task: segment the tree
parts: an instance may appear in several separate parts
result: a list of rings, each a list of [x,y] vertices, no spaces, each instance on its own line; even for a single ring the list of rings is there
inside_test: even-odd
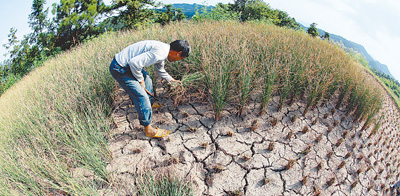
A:
[[[275,25],[282,27],[286,27],[294,29],[299,29],[300,25],[296,22],[294,18],[289,17],[287,13],[281,10],[273,9],[266,3],[261,0],[235,0],[234,4],[230,4],[231,11],[235,12],[240,13],[240,17],[242,21],[255,20],[266,20],[270,22]]]
[[[15,56],[11,59],[10,64],[9,63],[11,73],[12,73],[17,76],[22,76],[31,71],[34,66],[34,62],[41,59],[40,58],[41,56],[39,51],[37,47],[37,45],[31,46],[29,43],[29,36],[25,36],[18,47],[18,51]]]
[[[286,12],[279,10],[275,10],[278,20],[274,24],[281,27],[287,27],[298,30],[300,27],[300,26],[296,21],[294,18],[289,17],[289,16]]]
[[[101,30],[96,24],[96,20],[100,13],[103,13],[105,6],[102,0],[61,0],[61,4],[54,6],[53,13],[56,13],[55,21],[57,25],[55,40],[55,47],[59,47],[63,50],[69,49],[71,46],[75,45],[88,38],[96,35],[100,34]]]
[[[147,9],[147,7],[155,7],[157,3],[153,0],[114,0],[110,10],[119,10],[119,15],[112,18],[112,22],[114,25],[119,24],[123,24],[122,28],[133,28],[138,27],[155,20],[156,18],[156,14],[154,10]]]
[[[18,45],[17,45],[19,42],[16,35],[17,29],[13,27],[11,28],[10,29],[10,34],[8,36],[8,42],[7,44],[3,44],[3,48],[4,46],[7,51],[8,49],[8,54],[4,54],[4,56],[10,55],[10,59],[14,57],[18,51]]]
[[[241,17],[243,21],[254,20],[259,20],[266,19],[275,20],[277,19],[275,14],[273,12],[269,5],[261,1],[253,1],[249,2],[241,2],[241,7],[242,13],[242,17]]]
[[[171,21],[179,21],[184,19],[185,18],[186,18],[185,14],[182,11],[182,9],[176,9],[170,4],[164,6],[165,11],[162,12],[157,14],[157,18],[156,18],[155,22],[159,23],[163,25],[167,24]]]
[[[30,35],[30,39],[29,43],[38,45],[39,49],[41,49],[47,45],[47,42],[46,37],[44,33],[48,27],[48,23],[49,23],[47,19],[48,9],[44,9],[44,6],[46,2],[45,0],[33,0],[32,7],[32,12],[29,16],[29,22],[28,22],[33,31]]]
[[[17,30],[15,28],[11,28],[10,31],[8,42],[9,43],[2,45],[8,50],[8,54],[5,54],[6,57],[9,53],[9,58],[3,62],[5,67],[6,65],[7,73],[3,73],[6,78],[8,74],[13,74],[18,77],[23,75],[30,71],[30,69],[37,56],[39,56],[37,48],[32,49],[28,43],[29,37],[25,36],[25,37],[21,42],[17,40],[16,34]]]
[[[322,36],[323,39],[330,40],[330,34],[328,32],[324,32],[326,33]]]
[[[315,23],[313,23],[309,26],[311,27],[307,29],[307,33],[311,35],[312,37],[316,37],[319,36],[319,33],[317,28],[316,27],[317,24]]]

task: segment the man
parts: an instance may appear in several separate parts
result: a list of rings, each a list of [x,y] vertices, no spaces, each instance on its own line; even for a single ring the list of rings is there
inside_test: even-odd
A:
[[[189,43],[185,40],[177,40],[169,44],[152,40],[145,40],[133,44],[127,47],[120,52],[116,54],[110,65],[110,71],[112,76],[129,95],[136,108],[139,118],[140,124],[144,126],[146,136],[160,138],[168,135],[169,131],[164,129],[156,128],[151,125],[152,112],[151,103],[152,105],[153,88],[152,81],[149,75],[143,68],[151,65],[155,65],[155,70],[158,75],[169,82],[182,82],[171,77],[164,69],[165,59],[166,59],[170,62],[178,61],[189,56],[191,49]]]

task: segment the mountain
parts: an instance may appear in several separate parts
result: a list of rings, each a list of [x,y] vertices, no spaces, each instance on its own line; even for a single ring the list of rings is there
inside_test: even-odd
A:
[[[202,13],[205,8],[209,11],[213,8],[215,7],[213,6],[209,6],[193,3],[195,4],[189,4],[183,3],[181,4],[172,4],[173,8],[182,9],[182,11],[189,19],[193,17],[197,10],[200,13]]]
[[[363,46],[357,43],[348,40],[338,35],[333,34],[328,32],[330,35],[330,39],[336,42],[341,43],[347,48],[352,49],[363,55],[369,63],[369,67],[370,66],[378,71],[387,75],[394,79],[395,79],[393,75],[390,72],[387,66],[387,65],[381,63],[373,58],[366,50]],[[317,29],[320,35],[324,35],[325,31],[321,29]],[[300,24],[303,29],[307,30],[308,28],[301,24]]]

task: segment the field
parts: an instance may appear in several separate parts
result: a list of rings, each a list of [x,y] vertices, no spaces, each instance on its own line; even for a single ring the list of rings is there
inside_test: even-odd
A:
[[[164,27],[154,26],[133,32],[108,33],[47,61],[44,66],[33,71],[0,97],[0,147],[1,195],[47,195],[53,193],[79,195],[96,195],[97,191],[114,183],[105,167],[112,158],[107,148],[112,120],[113,103],[116,84],[109,73],[108,68],[114,54],[134,42],[145,39],[154,39],[168,43],[176,39],[187,39],[193,48],[191,56],[182,62],[168,63],[167,70],[172,76],[178,79],[186,80],[184,88],[176,89],[173,94],[176,104],[187,102],[190,97],[194,95],[208,100],[212,107],[216,122],[222,118],[224,109],[231,107],[236,108],[238,116],[243,115],[243,110],[254,97],[261,104],[256,112],[261,115],[266,112],[266,108],[272,97],[278,96],[278,110],[297,102],[303,102],[305,106],[302,111],[303,116],[318,105],[328,102],[334,102],[337,109],[343,108],[366,128],[380,119],[376,116],[382,105],[382,91],[374,81],[367,76],[367,72],[340,48],[322,40],[312,38],[303,32],[280,28],[274,26],[256,22],[243,23],[227,21],[224,22],[176,23]],[[148,71],[155,77],[151,67]]]

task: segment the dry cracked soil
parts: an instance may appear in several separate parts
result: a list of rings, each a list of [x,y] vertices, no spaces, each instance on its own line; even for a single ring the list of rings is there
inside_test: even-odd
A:
[[[107,168],[114,180],[114,187],[100,191],[104,195],[135,195],[135,174],[145,168],[154,172],[169,170],[179,177],[190,179],[193,183],[197,195],[244,195],[253,196],[276,195],[392,195],[390,185],[399,179],[399,111],[389,96],[384,96],[384,108],[380,111],[383,116],[382,123],[376,134],[372,134],[374,125],[362,131],[363,122],[353,122],[353,118],[347,115],[344,109],[335,110],[333,103],[322,104],[303,115],[304,103],[298,102],[277,111],[278,97],[274,97],[268,106],[266,113],[261,116],[256,115],[258,104],[254,100],[245,110],[243,117],[237,117],[236,112],[233,108],[226,108],[220,121],[215,121],[210,103],[187,103],[174,107],[173,101],[165,90],[159,86],[157,102],[161,104],[160,108],[153,109],[153,125],[172,131],[169,136],[159,139],[146,137],[138,121],[136,111],[127,94],[120,88],[115,96],[114,124],[109,145],[112,159]]]

